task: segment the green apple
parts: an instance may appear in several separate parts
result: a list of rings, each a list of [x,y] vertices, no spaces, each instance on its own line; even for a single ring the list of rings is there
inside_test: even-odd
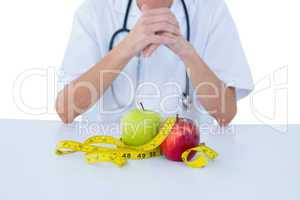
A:
[[[157,135],[161,121],[161,118],[159,114],[155,112],[147,110],[133,109],[125,114],[122,118],[121,121],[121,126],[122,134],[121,138],[123,142],[127,145],[135,146],[139,146],[145,144],[150,141]]]

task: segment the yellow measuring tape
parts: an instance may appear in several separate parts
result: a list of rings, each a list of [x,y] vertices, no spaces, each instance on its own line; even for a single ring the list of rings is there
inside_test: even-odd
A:
[[[176,122],[176,118],[168,118],[164,123],[159,132],[151,141],[141,146],[129,146],[124,144],[120,139],[110,136],[96,136],[89,138],[82,143],[74,141],[62,141],[57,144],[56,154],[60,156],[77,152],[81,152],[85,153],[85,157],[88,163],[92,164],[100,162],[111,162],[120,167],[126,164],[128,159],[137,160],[146,159],[161,156],[160,145],[166,138],[175,124]],[[196,168],[200,168],[206,166],[209,160],[214,160],[219,154],[204,144],[200,144],[193,148],[186,150],[182,155],[182,159],[185,164],[190,167]],[[188,160],[189,154],[193,152],[199,152],[195,159],[191,160]],[[116,147],[109,147],[97,146],[100,144],[106,144],[113,145]]]

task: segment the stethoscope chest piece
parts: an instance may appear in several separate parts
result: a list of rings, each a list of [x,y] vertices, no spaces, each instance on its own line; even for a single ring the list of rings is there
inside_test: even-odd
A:
[[[183,94],[181,98],[181,100],[183,107],[184,111],[187,112],[191,111],[192,101],[191,97],[189,96],[191,95]]]

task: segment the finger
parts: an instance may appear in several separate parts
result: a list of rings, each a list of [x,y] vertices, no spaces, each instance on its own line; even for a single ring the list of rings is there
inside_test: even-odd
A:
[[[176,43],[176,39],[172,37],[170,37],[166,35],[153,35],[149,37],[146,40],[147,43],[150,44],[154,44],[159,45],[163,44],[165,45],[172,44]]]
[[[147,47],[143,50],[143,53],[145,57],[150,57],[155,51],[159,46],[158,44],[153,44]]]
[[[168,8],[158,8],[156,9],[148,9],[144,10],[142,8],[143,15],[149,16],[154,15],[164,14],[171,13],[171,10]],[[142,6],[142,7],[143,8],[145,5]],[[149,6],[147,7],[149,8]]]
[[[143,20],[145,24],[146,25],[150,25],[155,23],[164,22],[169,23],[176,26],[180,26],[179,25],[177,18],[172,14],[173,15],[168,14],[165,14],[161,15],[157,15],[150,17],[144,17]]]
[[[144,4],[141,8],[142,12],[145,12],[151,9],[149,7],[147,4]]]
[[[171,47],[175,48],[173,47],[179,48],[181,47],[178,47],[179,42],[177,41],[179,41],[178,38],[180,36],[176,36],[167,32],[162,33],[160,35],[162,36],[171,38],[175,40],[177,42],[171,43],[166,44],[166,46],[170,48],[170,47],[173,48]],[[170,46],[171,45],[173,46]]]
[[[152,45],[148,45],[143,51],[143,55],[146,57],[150,57],[160,45],[156,44],[150,44]],[[168,41],[170,38],[171,42],[169,43],[167,44],[174,44],[175,41],[177,41],[176,35],[175,37],[173,34],[166,32],[163,33],[160,33],[157,35],[162,36],[168,38]]]
[[[159,33],[159,35],[169,37],[174,38],[177,37],[172,34],[168,32],[161,32],[163,33]]]
[[[165,22],[161,22],[159,23],[153,24],[146,27],[146,32],[151,34],[151,33],[168,32],[173,34],[178,35],[180,34],[180,30],[179,27]]]
[[[144,55],[148,52],[150,48],[153,48],[151,47],[155,44],[151,44],[149,45],[143,49],[143,53]]]

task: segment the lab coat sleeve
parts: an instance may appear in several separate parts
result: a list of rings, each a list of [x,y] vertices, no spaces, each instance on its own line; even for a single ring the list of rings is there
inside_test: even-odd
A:
[[[90,1],[85,1],[79,8],[76,12],[74,16],[72,29],[67,48],[64,57],[60,72],[59,79],[59,84],[58,88],[61,89],[67,84],[73,80],[77,78],[85,72],[100,60],[101,56],[100,50],[96,41],[96,24],[94,15],[94,8]]]
[[[217,4],[213,13],[211,17],[210,22],[207,42],[205,47],[204,54],[204,59],[207,64],[224,83],[228,86],[236,88],[236,94],[238,100],[248,95],[253,89],[253,82],[251,72],[248,64],[243,50],[241,44],[237,30],[233,20],[225,3],[223,0],[214,0]]]

